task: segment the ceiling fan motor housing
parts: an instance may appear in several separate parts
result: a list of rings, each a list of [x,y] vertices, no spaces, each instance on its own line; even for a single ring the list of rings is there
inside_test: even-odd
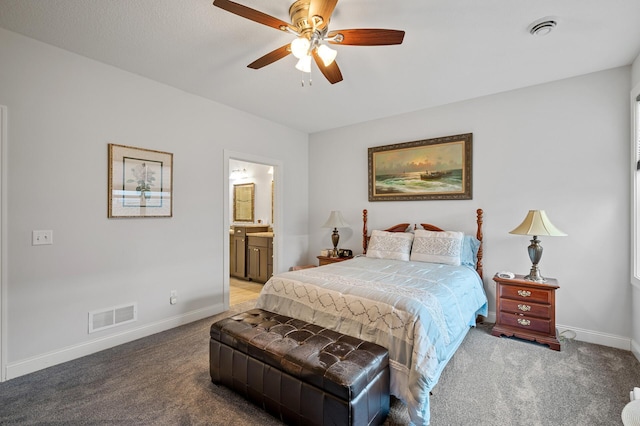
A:
[[[313,29],[313,23],[309,21],[309,16],[310,0],[297,0],[290,6],[289,13],[291,20],[292,24],[297,30],[299,34],[309,37]]]

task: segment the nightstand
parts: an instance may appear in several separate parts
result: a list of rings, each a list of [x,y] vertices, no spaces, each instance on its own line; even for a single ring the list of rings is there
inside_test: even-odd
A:
[[[321,266],[329,264],[343,261],[348,260],[353,258],[353,256],[349,257],[335,257],[321,256],[317,256],[317,257],[319,261],[319,266]]]
[[[546,282],[541,283],[525,280],[523,275],[516,275],[514,279],[501,278],[496,275],[493,279],[496,283],[496,322],[492,330],[492,336],[513,336],[548,345],[551,349],[560,351],[560,344],[556,336],[555,313],[555,290],[559,288],[557,280],[552,278],[546,278]]]

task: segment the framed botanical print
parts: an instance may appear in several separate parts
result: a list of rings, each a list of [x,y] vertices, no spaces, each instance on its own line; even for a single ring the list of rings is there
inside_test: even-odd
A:
[[[172,208],[173,154],[166,152],[113,144],[109,144],[108,185],[108,218],[172,217]]]

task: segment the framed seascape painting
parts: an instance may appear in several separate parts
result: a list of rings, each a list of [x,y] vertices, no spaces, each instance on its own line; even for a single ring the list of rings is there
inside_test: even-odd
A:
[[[173,154],[164,152],[113,144],[109,144],[108,207],[108,218],[127,217],[132,218],[147,217],[172,217],[172,172]]]
[[[453,200],[472,199],[472,133],[464,134],[368,148],[369,201]]]

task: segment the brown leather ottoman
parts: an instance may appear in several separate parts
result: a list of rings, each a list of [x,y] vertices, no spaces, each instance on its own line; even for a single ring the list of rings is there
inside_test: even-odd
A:
[[[254,309],[214,323],[211,327],[210,354],[210,373],[213,382],[224,385],[236,391],[288,424],[309,425],[367,425],[382,424],[390,410],[388,350],[380,346],[299,320],[258,309]]]

